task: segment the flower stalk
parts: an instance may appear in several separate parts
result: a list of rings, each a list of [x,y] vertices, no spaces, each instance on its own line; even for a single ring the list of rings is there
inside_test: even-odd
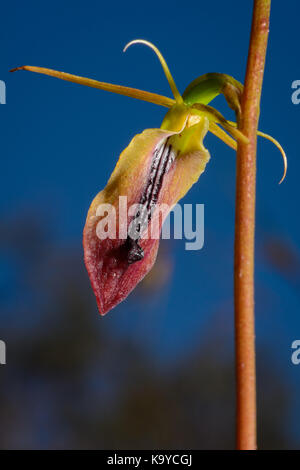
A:
[[[238,450],[255,450],[257,446],[256,439],[256,381],[255,348],[254,299],[254,251],[255,217],[256,169],[256,151],[260,101],[269,29],[269,21],[271,0],[254,0],[253,16],[244,91],[241,100],[241,115],[239,125],[240,130],[249,140],[248,144],[239,140],[237,151],[236,202],[235,237],[234,289],[235,299],[235,344],[236,366],[236,445]]]

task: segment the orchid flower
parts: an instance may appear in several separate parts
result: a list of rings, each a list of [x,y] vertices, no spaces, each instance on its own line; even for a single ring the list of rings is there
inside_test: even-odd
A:
[[[140,43],[149,46],[157,55],[169,84],[174,98],[170,98],[153,93],[85,78],[41,67],[23,66],[13,70],[27,70],[48,75],[69,81],[143,100],[169,108],[160,127],[155,129],[147,129],[134,137],[128,146],[121,154],[114,170],[105,188],[96,195],[88,211],[83,238],[84,260],[97,301],[99,311],[102,316],[125,299],[128,295],[151,269],[157,256],[159,237],[149,236],[149,227],[155,219],[159,234],[163,222],[174,205],[183,197],[204,171],[210,155],[203,143],[204,138],[209,131],[236,151],[238,141],[249,141],[237,128],[240,115],[240,101],[243,91],[243,85],[228,75],[217,73],[209,73],[201,76],[190,84],[181,96],[165,60],[159,50],[150,42],[143,40],[135,40],[126,45],[124,51],[133,44]],[[216,110],[208,105],[219,93],[224,95],[230,108],[236,112],[237,123],[228,121]],[[287,166],[285,153],[278,142],[267,134],[257,133],[270,140],[280,149],[284,160],[284,179]],[[120,204],[124,197],[132,212],[121,211]],[[113,236],[108,236],[108,225]]]

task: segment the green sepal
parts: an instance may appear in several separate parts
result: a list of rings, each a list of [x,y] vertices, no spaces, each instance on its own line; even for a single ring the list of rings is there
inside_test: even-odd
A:
[[[197,103],[206,105],[210,103],[214,98],[220,94],[224,95],[229,106],[236,112],[238,117],[240,114],[240,102],[243,91],[243,85],[232,77],[226,74],[216,73],[207,73],[194,80],[186,89],[182,96],[185,104],[190,105]]]

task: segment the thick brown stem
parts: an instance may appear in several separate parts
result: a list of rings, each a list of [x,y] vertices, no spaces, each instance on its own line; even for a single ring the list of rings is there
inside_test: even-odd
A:
[[[256,163],[256,137],[259,115],[259,108],[269,28],[269,20],[271,0],[254,0],[254,5],[250,43],[245,83],[241,106],[241,117],[239,125],[240,130],[250,139],[248,144],[240,142],[238,146],[237,155],[236,199],[235,241],[235,264],[234,269],[235,291],[235,338],[237,411],[236,416],[236,441],[237,449],[246,450],[256,449],[256,386],[255,353],[254,302],[254,249],[255,215]]]

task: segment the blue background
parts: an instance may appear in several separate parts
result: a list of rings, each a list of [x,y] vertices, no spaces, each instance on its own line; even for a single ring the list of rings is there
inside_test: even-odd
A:
[[[233,260],[235,181],[235,153],[211,135],[204,141],[212,157],[204,174],[185,198],[184,203],[205,203],[205,246],[200,252],[184,251],[184,241],[163,242],[158,267],[148,282],[104,318],[99,317],[82,261],[82,232],[88,207],[95,194],[104,187],[119,155],[134,135],[146,128],[159,127],[166,109],[151,104],[27,72],[9,73],[9,69],[23,64],[43,66],[109,82],[130,86],[171,96],[168,85],[155,54],[143,46],[135,46],[123,54],[123,46],[132,39],[143,38],[154,42],[164,54],[181,93],[195,77],[207,72],[225,72],[243,82],[247,58],[252,2],[229,1],[147,2],[54,1],[11,1],[2,5],[0,79],[6,82],[8,104],[0,106],[1,138],[0,338],[7,341],[7,366],[0,366],[0,421],[6,432],[0,443],[2,447],[42,448],[61,447],[180,447],[219,448],[233,446],[234,384],[233,371]],[[260,129],[275,136],[286,150],[289,161],[288,175],[283,184],[278,185],[282,172],[282,161],[279,153],[272,143],[259,139],[258,147],[256,254],[256,316],[260,445],[264,447],[300,447],[300,367],[291,363],[291,342],[300,338],[299,178],[300,166],[298,146],[300,107],[291,103],[292,81],[299,79],[298,23],[300,4],[294,0],[286,3],[273,1],[269,42],[261,106]],[[125,435],[105,440],[107,433],[86,419],[86,428],[92,437],[85,441],[78,431],[83,423],[62,412],[73,393],[79,395],[70,409],[80,408],[83,420],[88,414],[85,407],[90,403],[96,413],[99,396],[116,400],[117,391],[133,387],[132,394],[138,389],[142,401],[154,379],[152,371],[148,384],[137,372],[134,388],[128,370],[119,359],[132,348],[137,350],[128,362],[142,356],[140,370],[147,364],[162,378],[169,377],[163,392],[181,407],[183,389],[169,385],[179,370],[192,369],[195,356],[203,366],[195,369],[201,380],[199,388],[191,386],[191,393],[212,386],[201,408],[190,442],[182,429],[190,428],[196,411],[186,403],[182,420],[174,421],[179,435],[172,436],[168,415],[163,421],[170,440],[154,433],[159,421],[154,419],[151,431],[143,419],[129,441]],[[224,382],[214,380],[225,363],[229,370],[229,392],[224,393]],[[222,97],[212,103],[229,118],[233,117]],[[265,441],[263,430],[272,419],[270,428],[278,429],[278,436]],[[68,351],[83,341],[80,357],[68,359]],[[135,407],[123,428],[132,429],[135,416],[142,416]],[[121,417],[116,409],[107,420],[114,437],[114,420]],[[39,347],[51,352],[52,370],[47,356],[40,355]],[[77,376],[82,355],[86,357],[79,381]],[[110,337],[103,354],[100,346]],[[90,352],[90,331],[95,347]],[[62,349],[56,354],[58,335]],[[152,397],[145,409],[154,407]],[[84,330],[85,321],[91,323],[90,329]],[[104,420],[100,410],[97,425]],[[284,396],[277,404],[277,395]]]

